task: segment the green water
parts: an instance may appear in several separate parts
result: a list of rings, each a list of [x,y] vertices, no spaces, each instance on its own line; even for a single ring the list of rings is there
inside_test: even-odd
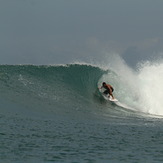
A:
[[[52,120],[42,119],[35,119],[15,117],[6,117],[1,115],[0,120],[1,127],[0,138],[0,154],[1,162],[8,162],[17,163],[22,162],[26,163],[30,162],[34,163],[35,162],[126,162],[163,162],[163,139],[162,135],[163,129],[162,124],[162,120],[150,119],[139,119],[135,118],[123,119],[119,119],[111,117],[99,120],[99,118],[84,119],[84,120],[71,117],[65,120],[64,117]]]

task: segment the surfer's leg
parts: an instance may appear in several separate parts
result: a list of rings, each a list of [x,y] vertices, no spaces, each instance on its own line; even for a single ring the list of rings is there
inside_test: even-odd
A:
[[[108,98],[110,98],[111,94],[110,95],[110,90],[108,90]]]
[[[114,91],[114,90],[111,86],[112,92]]]
[[[111,96],[113,100],[114,98],[114,97],[112,93],[114,91],[113,87],[112,89],[111,87],[112,91],[111,93],[109,89],[108,93],[109,91],[109,96],[107,97],[110,97]]]

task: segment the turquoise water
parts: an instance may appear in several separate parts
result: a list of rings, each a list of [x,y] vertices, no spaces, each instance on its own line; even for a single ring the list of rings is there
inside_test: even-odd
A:
[[[163,162],[163,138],[162,134],[163,130],[163,121],[161,111],[157,114],[151,114],[147,109],[143,109],[137,96],[137,91],[133,94],[125,98],[123,94],[129,94],[130,86],[128,85],[124,86],[125,81],[117,73],[110,70],[105,70],[95,66],[89,65],[84,65],[75,64],[71,65],[42,66],[20,65],[12,66],[4,65],[0,66],[0,121],[1,128],[0,133],[0,162],[24,163],[47,162],[100,162],[144,162]],[[119,100],[118,105],[113,103],[108,102],[103,99],[97,88],[103,80],[108,81],[114,86],[115,90],[114,94]],[[120,92],[119,88],[123,88]]]

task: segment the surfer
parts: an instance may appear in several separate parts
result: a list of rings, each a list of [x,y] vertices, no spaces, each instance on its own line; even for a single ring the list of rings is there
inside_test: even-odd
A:
[[[112,93],[114,91],[113,87],[109,84],[107,84],[104,82],[103,81],[101,88],[105,88],[106,89],[103,93],[107,95],[108,93],[110,97],[111,96],[113,100],[114,98],[114,97]]]

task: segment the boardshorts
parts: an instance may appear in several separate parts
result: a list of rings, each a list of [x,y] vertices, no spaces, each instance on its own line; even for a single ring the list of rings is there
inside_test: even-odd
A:
[[[108,89],[103,92],[103,93],[107,95],[108,94],[110,94],[110,89]],[[111,87],[113,93],[114,90],[113,87],[112,89]]]

